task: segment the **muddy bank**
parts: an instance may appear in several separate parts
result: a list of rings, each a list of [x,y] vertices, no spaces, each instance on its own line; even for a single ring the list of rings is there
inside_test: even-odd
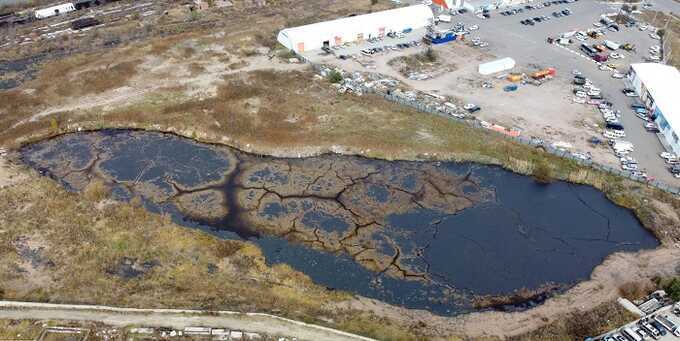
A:
[[[594,267],[610,253],[656,247],[658,243],[637,221],[632,213],[607,201],[603,194],[589,187],[559,183],[540,185],[528,178],[493,167],[467,164],[369,160],[357,157],[330,155],[300,159],[282,159],[254,156],[227,147],[206,145],[165,134],[125,131],[104,131],[67,135],[27,147],[23,151],[24,159],[35,168],[61,181],[71,190],[81,190],[93,178],[101,179],[113,186],[113,195],[121,200],[140,195],[150,210],[172,215],[181,224],[201,228],[225,238],[243,238],[257,240],[269,262],[287,262],[320,284],[411,308],[424,309],[440,314],[455,314],[474,310],[473,298],[485,295],[519,297],[516,293],[519,289],[538,290],[551,282],[563,288],[587,278]]]

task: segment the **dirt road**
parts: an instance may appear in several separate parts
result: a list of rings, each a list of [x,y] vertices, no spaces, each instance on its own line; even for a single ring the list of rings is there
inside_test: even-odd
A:
[[[93,321],[115,326],[127,326],[132,325],[141,326],[168,327],[180,329],[189,326],[201,326],[218,327],[274,335],[294,336],[301,340],[326,340],[331,341],[350,340],[355,341],[359,340],[372,341],[372,339],[324,327],[287,319],[272,315],[256,313],[244,313],[229,311],[211,312],[192,310],[119,308],[103,306],[49,304],[41,303],[0,301],[0,319],[27,319]]]

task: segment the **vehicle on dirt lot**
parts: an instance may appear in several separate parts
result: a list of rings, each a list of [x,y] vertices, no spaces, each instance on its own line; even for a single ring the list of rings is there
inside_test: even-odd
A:
[[[621,49],[628,51],[632,51],[635,50],[635,45],[628,43],[626,43],[621,46]]]
[[[677,157],[674,153],[666,152],[662,152],[661,154],[660,152],[660,157],[666,159],[677,159]],[[680,314],[680,308],[678,308],[678,314]]]
[[[603,54],[596,54],[596,55],[592,57],[595,61],[600,62],[606,62],[608,60],[608,56]]]
[[[611,76],[612,78],[617,79],[621,79],[625,77],[625,75],[623,74],[618,72],[614,72]]]
[[[603,52],[607,49],[606,48],[604,45],[600,44],[595,44],[594,43],[593,48],[599,52]]]
[[[636,90],[628,89],[623,89],[622,91],[625,96],[630,97],[636,97],[637,95],[638,94],[634,91]]]
[[[646,122],[649,122],[650,120],[648,116],[647,115],[647,114],[640,113],[636,113],[636,116]]]

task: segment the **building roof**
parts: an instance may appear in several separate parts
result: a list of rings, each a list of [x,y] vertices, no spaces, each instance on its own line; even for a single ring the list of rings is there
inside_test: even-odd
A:
[[[680,73],[677,68],[659,63],[638,63],[631,65],[637,76],[644,85],[656,104],[662,112],[665,119],[676,133],[680,132]]]
[[[421,4],[361,15],[347,17],[296,27],[283,29],[278,36],[278,40],[285,46],[292,49],[297,42],[302,42],[309,39],[318,39],[325,36],[326,40],[344,32],[353,31],[364,32],[375,31],[379,28],[385,28],[386,32],[392,30],[401,29],[409,27],[414,29],[426,26],[433,21],[433,14],[431,8],[426,5]]]

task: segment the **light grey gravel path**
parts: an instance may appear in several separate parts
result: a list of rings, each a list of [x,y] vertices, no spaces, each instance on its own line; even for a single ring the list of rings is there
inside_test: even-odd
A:
[[[300,340],[337,341],[373,341],[373,339],[329,328],[267,314],[255,313],[245,313],[229,311],[209,311],[166,309],[149,309],[121,308],[102,306],[52,304],[24,302],[0,301],[0,319],[28,319],[51,320],[95,321],[114,326],[133,326],[168,327],[182,329],[189,326],[196,326],[215,327],[273,335],[281,335],[295,337]]]

